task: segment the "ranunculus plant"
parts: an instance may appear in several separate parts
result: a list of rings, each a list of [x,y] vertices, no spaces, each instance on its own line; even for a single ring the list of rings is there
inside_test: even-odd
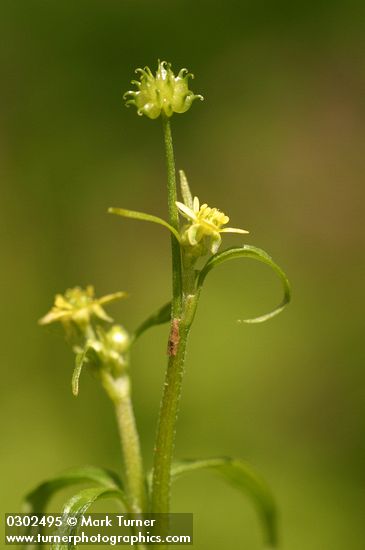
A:
[[[126,104],[136,107],[138,115],[161,120],[166,155],[168,216],[165,220],[151,214],[115,207],[109,209],[110,213],[124,217],[156,223],[168,229],[171,235],[172,277],[172,295],[170,300],[132,331],[113,321],[104,308],[109,303],[125,296],[126,292],[119,292],[96,299],[93,287],[68,289],[63,295],[57,294],[53,307],[39,322],[43,325],[56,322],[62,325],[75,356],[75,366],[72,378],[72,391],[77,396],[79,389],[79,378],[83,368],[93,371],[114,405],[123,455],[123,465],[120,475],[97,467],[81,467],[68,471],[42,483],[26,496],[27,511],[43,513],[53,493],[65,487],[86,483],[90,486],[77,491],[65,505],[64,513],[85,513],[96,500],[108,497],[115,499],[130,513],[169,513],[171,486],[174,479],[195,470],[208,469],[221,475],[226,481],[251,498],[258,511],[262,525],[265,548],[277,548],[276,508],[270,490],[262,478],[249,464],[238,458],[208,458],[175,462],[174,457],[176,425],[184,376],[187,342],[206,277],[217,266],[229,260],[249,258],[268,264],[279,277],[283,285],[284,297],[276,310],[243,322],[256,323],[265,321],[281,312],[290,299],[290,288],[286,275],[265,251],[247,244],[221,249],[225,233],[241,235],[248,233],[245,229],[228,227],[229,217],[217,208],[208,206],[192,194],[185,173],[181,170],[179,174],[180,198],[178,192],[170,118],[176,113],[184,113],[190,109],[194,100],[203,98],[189,90],[189,78],[193,76],[184,68],[176,76],[167,62],[159,62],[155,76],[148,67],[136,70],[141,79],[132,81],[136,89],[125,94]],[[140,448],[140,441],[134,415],[131,395],[130,366],[134,343],[147,329],[162,323],[169,323],[168,360],[154,448],[152,472],[147,473],[144,468]],[[52,550],[60,550],[69,547],[55,544]],[[163,543],[158,548],[168,548]]]

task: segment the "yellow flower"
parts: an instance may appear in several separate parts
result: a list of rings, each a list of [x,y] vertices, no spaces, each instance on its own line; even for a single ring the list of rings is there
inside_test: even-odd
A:
[[[101,298],[95,298],[93,286],[87,286],[85,290],[79,287],[75,287],[67,290],[64,295],[56,294],[54,305],[50,311],[45,316],[39,320],[40,325],[44,325],[59,321],[63,323],[73,322],[82,329],[89,325],[90,321],[93,316],[108,322],[112,322],[112,318],[107,315],[102,306],[103,305],[122,298],[126,296],[126,292],[119,292],[105,296]]]
[[[193,101],[198,98],[203,99],[202,95],[195,95],[188,87],[188,81],[189,77],[193,78],[192,74],[188,73],[187,69],[181,69],[176,77],[173,72],[169,63],[159,61],[155,77],[148,66],[143,69],[137,69],[136,72],[141,74],[140,81],[133,80],[131,83],[137,86],[138,90],[126,92],[123,97],[127,99],[126,106],[133,105],[137,108],[137,112],[140,116],[145,115],[151,119],[155,119],[159,117],[161,113],[170,118],[174,112],[179,113],[185,113],[191,106]]]
[[[229,222],[229,217],[216,208],[212,208],[205,204],[200,205],[198,197],[194,197],[191,206],[180,202],[175,202],[180,212],[189,222],[183,229],[182,234],[182,245],[193,247],[198,247],[199,255],[203,255],[209,251],[215,255],[221,243],[221,233],[234,233],[245,234],[249,232],[242,229],[227,227],[227,228],[222,227]]]

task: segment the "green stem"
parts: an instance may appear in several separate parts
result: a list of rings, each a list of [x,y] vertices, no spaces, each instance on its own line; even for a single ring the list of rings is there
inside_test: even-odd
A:
[[[176,424],[181,394],[186,347],[189,329],[180,325],[180,341],[175,355],[170,355],[166,374],[158,427],[154,452],[154,462],[152,492],[152,513],[169,513],[170,507],[171,465],[173,457],[176,429]]]
[[[154,464],[152,486],[152,513],[170,513],[171,468],[174,452],[177,419],[181,398],[183,377],[185,370],[185,361],[187,341],[199,298],[198,294],[190,294],[183,297],[183,316],[175,326],[174,333],[176,337],[175,347],[172,354],[170,354],[166,373],[154,453]]]
[[[114,405],[124,461],[124,466],[126,490],[130,503],[130,511],[136,513],[146,511],[147,507],[147,503],[144,472],[139,439],[133,408],[130,395],[130,382],[129,377],[125,375],[119,378],[115,379],[108,373],[103,373],[102,380],[105,389],[112,400]]]
[[[195,292],[193,264],[182,263],[180,246],[177,240],[172,236],[173,296],[171,325],[168,348],[169,358],[166,372],[160,411],[154,453],[154,458],[151,501],[151,512],[156,513],[170,513],[171,468],[174,452],[177,418],[180,404],[187,342],[189,333],[194,316],[199,296]],[[163,125],[167,164],[169,223],[179,231],[179,223],[177,207],[176,180],[174,158],[171,131],[169,120],[164,116]],[[168,547],[165,545],[158,545],[160,549]]]
[[[167,170],[168,211],[169,224],[179,232],[179,221],[178,210],[176,204],[177,199],[175,162],[170,122],[168,117],[162,115],[163,133],[164,137],[165,151]],[[179,241],[171,234],[172,266],[172,291],[173,296],[172,303],[172,319],[179,317],[181,312],[182,286],[182,278],[181,255]]]
[[[176,422],[181,393],[184,363],[188,330],[181,324],[182,290],[182,269],[180,245],[175,238],[171,235],[172,267],[172,293],[171,326],[168,348],[169,358],[165,379],[164,389],[161,404],[155,445],[151,501],[151,508],[153,513],[168,513],[170,506],[170,472],[173,455],[176,427]],[[169,222],[175,229],[179,230],[179,219],[176,205],[177,195],[175,162],[170,122],[167,116],[163,116],[162,120],[167,170],[167,190]]]

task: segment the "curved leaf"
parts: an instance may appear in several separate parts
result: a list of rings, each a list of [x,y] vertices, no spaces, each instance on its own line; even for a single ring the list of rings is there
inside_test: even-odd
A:
[[[25,496],[23,505],[24,513],[40,513],[44,512],[47,505],[52,496],[58,491],[73,485],[85,483],[96,483],[105,488],[115,488],[122,489],[122,484],[118,476],[113,472],[100,468],[89,466],[71,469],[51,479],[44,482],[39,485]]]
[[[111,488],[99,487],[97,488],[91,488],[82,490],[71,498],[66,504],[63,510],[63,515],[81,515],[86,513],[92,504],[98,500],[106,498],[114,498],[126,504],[127,500],[125,494],[120,490],[116,488]],[[77,535],[80,527],[79,525],[71,526],[65,521],[63,525],[54,533],[61,537],[66,536],[73,536]],[[70,550],[77,547],[72,544],[56,543],[51,545],[50,550]]]
[[[215,471],[227,481],[232,486],[242,492],[249,495],[253,501],[258,511],[262,522],[265,542],[267,550],[272,549],[277,547],[277,515],[275,503],[270,490],[265,481],[256,473],[252,467],[242,460],[227,458],[217,458],[211,459],[184,461],[176,463],[172,469],[172,478],[175,479],[179,477],[183,474],[199,470],[211,470]]]
[[[133,338],[135,340],[141,336],[146,330],[154,326],[166,323],[171,320],[171,302],[168,302],[157,311],[146,319],[136,330],[134,333]]]
[[[118,215],[124,217],[145,221],[156,223],[165,227],[170,230],[170,231],[180,243],[180,236],[177,230],[164,220],[156,216],[136,211],[118,208],[109,208],[108,211],[109,213]]]
[[[241,322],[248,323],[258,323],[263,322],[279,314],[289,302],[291,298],[291,291],[289,282],[287,277],[283,270],[279,267],[265,251],[256,247],[248,245],[244,245],[243,247],[232,247],[210,258],[200,272],[197,283],[199,289],[201,288],[207,275],[213,268],[226,261],[241,258],[251,258],[266,264],[272,268],[279,277],[282,283],[284,291],[284,297],[281,303],[272,311],[266,314],[250,319],[246,319]]]

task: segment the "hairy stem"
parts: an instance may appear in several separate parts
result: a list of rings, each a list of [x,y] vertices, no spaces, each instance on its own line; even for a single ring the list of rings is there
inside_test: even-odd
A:
[[[188,337],[198,301],[198,295],[184,295],[182,317],[174,326],[175,345],[172,353],[169,345],[170,354],[166,373],[154,453],[154,463],[152,483],[151,508],[152,513],[166,514],[170,513],[171,469],[174,453],[177,420],[181,398],[186,349]],[[168,524],[162,526],[161,536],[166,537],[168,530]],[[167,545],[163,544],[156,547],[160,550],[167,549]]]
[[[152,512],[157,513],[168,513],[170,508],[171,465],[173,457],[176,429],[176,424],[181,395],[182,383],[184,372],[184,364],[187,340],[189,329],[180,325],[179,326],[179,336],[180,340],[176,351],[176,355],[170,355],[167,368],[157,434],[154,452],[154,462],[152,496]]]
[[[174,452],[177,419],[181,398],[186,349],[188,337],[195,313],[200,294],[183,294],[182,316],[174,326],[175,345],[174,353],[170,353],[165,380],[154,453],[154,465],[152,483],[151,509],[153,513],[165,514],[170,512],[171,474],[171,468]],[[166,536],[168,527],[165,525],[161,534]],[[168,545],[158,545],[159,550],[166,549]]]
[[[177,240],[171,235],[172,267],[172,297],[171,326],[168,347],[169,360],[166,373],[155,444],[151,502],[151,508],[153,513],[168,513],[170,506],[171,464],[173,456],[177,416],[181,393],[186,345],[188,333],[188,329],[182,326],[181,320],[182,306],[182,267],[180,246]],[[175,229],[179,230],[179,219],[176,204],[177,197],[176,182],[176,174],[170,120],[164,115],[162,119],[167,169],[167,191],[169,218],[169,222]]]
[[[198,300],[198,294],[194,294],[194,269],[192,264],[188,265],[182,262],[180,245],[176,239],[172,237],[173,292],[171,325],[168,346],[168,352],[169,356],[164,385],[154,451],[154,458],[151,503],[151,512],[156,513],[170,513],[171,469],[174,452],[177,419],[181,398],[187,341]],[[169,223],[179,231],[178,211],[176,205],[177,200],[175,167],[171,131],[169,120],[165,117],[163,121],[163,125],[167,164]],[[168,546],[162,545],[157,547],[162,549]]]
[[[130,395],[130,383],[129,379],[126,375],[116,379],[111,377],[108,373],[104,373],[102,380],[104,387],[114,404],[125,467],[124,471],[125,477],[126,490],[130,503],[131,512],[137,513],[146,511],[147,507],[147,501],[145,483],[145,478],[141,453],[139,437],[136,425],[134,413]]]
[[[167,170],[168,211],[169,223],[174,229],[179,230],[179,221],[178,212],[176,204],[177,199],[175,162],[170,122],[168,117],[164,116],[162,118],[166,160]],[[182,272],[180,247],[179,243],[175,237],[171,234],[172,268],[172,288],[173,292],[172,307],[172,318],[179,318],[181,311],[182,289]]]

